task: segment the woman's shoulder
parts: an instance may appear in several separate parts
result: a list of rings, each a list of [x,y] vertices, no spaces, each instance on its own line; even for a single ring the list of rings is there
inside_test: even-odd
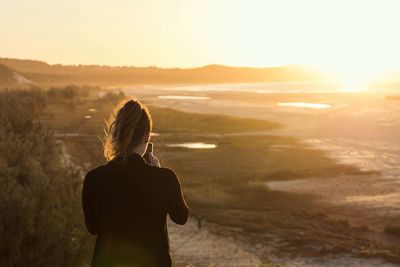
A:
[[[107,164],[100,165],[96,167],[91,168],[87,173],[87,175],[92,175],[97,174],[103,172],[109,167],[109,163],[105,163]]]
[[[161,179],[167,182],[168,183],[173,183],[178,179],[176,174],[174,170],[170,168],[166,167],[159,167],[148,165],[147,166],[148,170],[150,170],[151,174],[151,176],[158,178],[156,179]]]
[[[176,176],[176,174],[174,170],[170,168],[166,167],[158,167],[147,164],[146,164],[149,169],[153,172],[159,175],[162,175],[171,177]]]
[[[94,167],[88,170],[84,178],[84,181],[88,182],[94,178],[103,176],[106,172],[108,172],[110,168],[110,164],[108,163],[102,165],[95,167]]]

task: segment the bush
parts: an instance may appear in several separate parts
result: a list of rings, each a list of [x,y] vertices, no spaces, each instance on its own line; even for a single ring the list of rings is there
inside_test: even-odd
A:
[[[81,175],[76,167],[63,164],[61,147],[55,141],[49,128],[40,122],[40,117],[46,105],[46,98],[43,92],[36,90],[32,91],[6,91],[0,92],[0,224],[0,235],[2,239],[0,246],[0,266],[79,266],[85,259],[87,238],[83,225],[80,205]]]
[[[121,101],[122,100],[126,97],[124,93],[125,92],[119,91],[113,90],[115,91],[110,91],[103,94],[97,101],[110,103],[114,105]]]
[[[98,87],[85,86],[67,85],[69,86],[59,87],[53,87],[49,88],[46,92],[47,97],[51,99],[53,101],[72,101],[81,98],[90,97],[91,93],[95,93],[99,91],[101,89]]]
[[[51,98],[57,98],[61,99],[70,100],[79,94],[79,92],[80,88],[76,86],[68,86],[59,88],[55,87],[51,87],[47,92],[47,95]]]

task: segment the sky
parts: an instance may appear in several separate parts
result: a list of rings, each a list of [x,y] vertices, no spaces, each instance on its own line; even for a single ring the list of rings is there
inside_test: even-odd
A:
[[[211,64],[264,67],[294,64],[306,64],[353,75],[370,73],[400,68],[400,15],[400,1],[394,0],[216,0],[26,0],[0,0],[0,57],[22,58],[43,60],[49,63],[148,66],[171,67],[193,67]]]

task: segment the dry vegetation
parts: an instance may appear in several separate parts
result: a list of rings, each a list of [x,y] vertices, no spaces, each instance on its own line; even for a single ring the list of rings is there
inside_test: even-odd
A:
[[[48,125],[41,123],[40,119],[48,103],[46,95],[39,91],[2,91],[0,95],[0,181],[1,185],[0,196],[0,233],[2,240],[0,244],[0,266],[78,266],[87,261],[87,248],[90,244],[84,229],[80,209],[81,174],[78,168],[63,161],[62,148],[54,139]]]

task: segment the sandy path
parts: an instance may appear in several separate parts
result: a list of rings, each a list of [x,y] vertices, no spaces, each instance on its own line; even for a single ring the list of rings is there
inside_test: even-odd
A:
[[[271,239],[271,243],[255,244],[250,244],[245,242],[234,236],[226,236],[213,234],[212,232],[223,227],[213,224],[204,223],[201,230],[198,229],[196,220],[192,217],[185,226],[178,226],[169,221],[168,225],[171,249],[173,258],[177,266],[190,266],[197,267],[220,266],[226,267],[230,266],[243,267],[262,266],[262,264],[270,263],[281,264],[286,267],[374,267],[378,266],[383,267],[394,267],[398,265],[383,262],[378,259],[367,259],[357,258],[350,255],[328,255],[323,258],[316,259],[298,257],[296,258],[288,258],[280,256],[278,251],[275,250],[275,245]],[[269,258],[268,262],[261,262],[262,258]],[[213,231],[210,231],[212,227]]]
[[[210,233],[210,227],[207,223],[203,223],[202,229],[199,231],[196,219],[190,219],[185,226],[178,226],[169,221],[169,235],[171,242],[171,248],[174,260],[179,265],[208,266],[255,266],[261,263],[260,259],[243,243],[230,237],[218,236],[214,234]]]

